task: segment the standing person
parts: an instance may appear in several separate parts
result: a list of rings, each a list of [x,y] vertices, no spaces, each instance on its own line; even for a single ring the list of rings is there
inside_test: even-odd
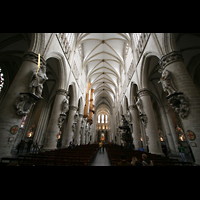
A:
[[[100,142],[99,141],[99,147],[101,153],[101,151],[102,143]]]
[[[103,146],[103,154],[104,152],[105,144],[104,142],[102,148]]]
[[[142,165],[145,166],[153,166],[153,161],[149,159],[148,158],[146,154],[142,154]]]
[[[164,153],[167,158],[167,150],[166,145],[162,143],[161,145],[163,153]]]
[[[33,145],[34,149],[33,147],[33,154],[35,150],[36,153],[37,152],[38,146],[37,139]]]
[[[22,153],[24,149],[26,144],[26,140],[21,140],[23,141],[21,147]]]
[[[185,156],[185,151],[183,146],[179,143],[178,146],[178,148],[180,155],[184,161],[185,162],[187,162],[187,160]]]
[[[31,145],[33,144],[33,139],[32,138],[28,141],[27,145],[28,147],[27,148],[27,152],[30,152]]]
[[[23,140],[21,140],[21,141],[17,146],[17,154],[18,154],[23,145]]]

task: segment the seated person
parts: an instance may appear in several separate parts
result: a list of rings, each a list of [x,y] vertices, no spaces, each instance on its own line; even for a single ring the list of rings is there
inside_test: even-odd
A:
[[[121,156],[121,160],[118,164],[117,166],[130,166],[130,163],[126,161],[126,157],[123,153]]]
[[[138,159],[134,156],[133,158],[132,156],[131,166],[143,166],[141,162],[137,160]]]
[[[145,166],[153,166],[153,164],[152,160],[149,160],[146,154],[142,154],[142,165]]]

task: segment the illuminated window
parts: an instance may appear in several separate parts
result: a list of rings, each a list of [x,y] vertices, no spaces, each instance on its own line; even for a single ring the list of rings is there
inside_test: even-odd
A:
[[[105,115],[105,123],[108,123],[108,117],[109,116]]]
[[[100,123],[100,115],[98,115],[98,123]]]
[[[2,69],[0,67],[0,93],[2,89],[4,84],[4,76],[2,72]]]
[[[104,123],[104,115],[102,113],[102,123]]]

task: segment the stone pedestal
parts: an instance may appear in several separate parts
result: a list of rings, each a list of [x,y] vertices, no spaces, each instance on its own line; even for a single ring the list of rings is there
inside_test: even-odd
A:
[[[59,121],[60,115],[62,111],[61,108],[62,108],[62,104],[63,100],[66,96],[67,95],[67,91],[62,89],[58,89],[60,90],[57,90],[55,99],[53,107],[50,118],[47,128],[46,132],[45,136],[46,135],[43,148],[42,147],[42,151],[51,150],[56,149],[57,143],[58,137],[57,139],[57,134],[58,134],[60,129],[59,125]]]
[[[162,151],[160,140],[158,134],[158,130],[155,119],[154,112],[150,96],[149,90],[147,89],[142,89],[138,91],[138,94],[142,100],[144,111],[144,112],[146,115],[148,120],[146,128],[146,134],[149,138],[148,147],[149,147],[149,151],[150,153],[164,155]]]

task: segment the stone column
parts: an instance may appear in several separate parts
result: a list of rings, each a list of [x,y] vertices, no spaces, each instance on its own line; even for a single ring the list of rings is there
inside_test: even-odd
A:
[[[191,148],[195,158],[196,162],[196,164],[200,165],[200,125],[199,121],[200,117],[200,96],[189,74],[183,61],[182,54],[178,51],[174,51],[166,55],[161,58],[160,63],[161,67],[165,70],[167,69],[171,74],[171,76],[172,80],[176,87],[178,91],[183,92],[189,103],[189,110],[190,108],[188,115],[185,117],[180,117],[181,120],[184,128],[184,130],[185,134],[189,129],[195,133],[196,137],[193,141],[190,141]]]
[[[164,126],[167,139],[169,145],[170,153],[172,154],[176,154],[176,149],[172,134],[170,130],[169,124],[167,120],[167,117],[165,112],[164,107],[160,107],[160,111],[163,124],[163,126]]]
[[[49,122],[47,127],[46,134],[45,133],[46,137],[44,143],[44,145],[42,149],[44,151],[49,150],[56,149],[57,141],[57,134],[58,134],[60,129],[58,124],[59,122],[59,118],[62,111],[62,103],[64,99],[67,95],[67,91],[62,89],[58,89],[60,90],[57,90],[55,99]]]
[[[179,153],[178,146],[178,139],[176,133],[175,128],[173,124],[173,122],[171,116],[167,107],[166,106],[164,107],[165,111],[167,120],[169,125],[169,129],[170,129],[173,140],[175,147],[175,154],[180,155]]]
[[[17,125],[19,128],[22,121],[22,115],[20,115],[16,114],[16,109],[14,105],[17,98],[19,97],[20,93],[25,93],[29,92],[29,86],[32,73],[33,70],[37,70],[37,65],[38,55],[32,52],[28,52],[24,54],[22,63],[5,96],[5,97],[2,102],[0,108],[0,157],[11,156],[11,150],[15,141],[17,134],[12,135],[10,132],[11,127],[15,125]],[[41,56],[41,62],[45,65],[45,61]],[[11,140],[8,139],[10,138]]]
[[[69,146],[69,143],[73,141],[74,135],[72,130],[72,126],[74,122],[74,116],[78,108],[79,107],[73,106],[69,106],[69,111],[67,125],[66,130],[67,130],[64,134],[63,132],[62,143],[62,148],[65,148]]]
[[[86,123],[85,134],[85,143],[88,144],[89,130],[89,122]]]
[[[138,116],[138,112],[136,106],[137,105],[133,105],[129,106],[129,109],[132,117],[133,131],[134,141],[133,141],[135,148],[135,150],[138,150],[138,148],[141,148],[140,132],[139,125]]]
[[[85,142],[85,131],[87,118],[83,118],[83,123],[82,121],[83,125],[82,137],[82,141],[81,141],[84,146]]]
[[[150,91],[147,89],[145,88],[138,91],[138,95],[139,95],[142,101],[144,112],[146,114],[147,118],[146,134],[149,138],[148,144],[149,150],[150,153],[164,155],[162,151],[160,140],[158,134],[158,130],[157,125],[155,119],[154,112],[150,96]]]
[[[79,117],[76,130],[76,133],[74,137],[75,141],[75,145],[78,145],[76,144],[80,145],[80,133],[81,123],[83,118],[83,114],[79,114]]]

